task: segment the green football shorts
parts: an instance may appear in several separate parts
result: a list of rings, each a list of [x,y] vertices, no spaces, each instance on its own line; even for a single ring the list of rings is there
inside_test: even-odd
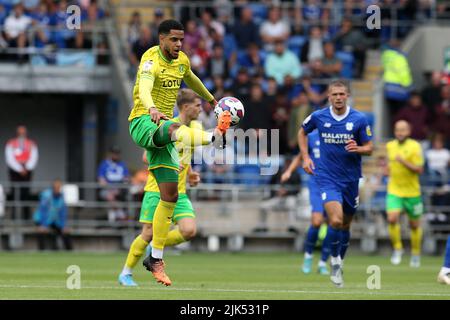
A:
[[[150,170],[161,167],[177,170],[179,169],[179,155],[173,142],[161,147],[156,146],[153,141],[153,137],[164,121],[160,121],[160,125],[156,125],[151,119],[150,115],[143,115],[132,120],[129,127],[130,134],[134,142],[139,146],[147,150],[147,159],[149,163],[148,169]]]
[[[386,199],[386,208],[387,212],[400,211],[405,211],[408,215],[410,219],[414,220],[419,218],[422,216],[424,209],[422,200],[421,196],[415,197],[399,197],[388,193]]]
[[[145,192],[140,213],[140,217],[139,222],[144,223],[152,223],[155,211],[160,199],[160,194],[157,192]],[[173,222],[176,223],[180,220],[187,217],[191,218],[195,218],[194,210],[191,202],[187,194],[182,193],[178,195],[178,200],[175,207],[174,212],[172,219]]]

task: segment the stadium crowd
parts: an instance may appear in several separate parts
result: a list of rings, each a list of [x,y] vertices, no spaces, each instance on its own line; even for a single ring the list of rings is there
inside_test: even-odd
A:
[[[84,60],[85,64],[91,65],[96,62],[100,64],[107,63],[106,55],[102,54],[107,47],[106,40],[101,33],[97,33],[95,29],[100,26],[103,19],[108,13],[99,5],[97,0],[79,0],[75,1],[59,0],[0,0],[0,61],[16,61],[20,63],[24,63],[29,61],[33,64],[69,64],[76,60]],[[85,55],[78,53],[78,56],[63,53],[62,49],[74,49],[83,50],[96,48],[101,53],[95,58],[89,58]],[[80,28],[67,28],[67,22],[74,24],[78,21],[72,15],[76,12],[67,8],[73,4],[78,5],[81,10],[80,23]],[[29,53],[41,53],[34,55]]]
[[[235,0],[233,6],[227,6],[231,1],[214,1],[218,6],[195,9],[193,17],[190,8],[181,6],[181,19],[185,27],[183,50],[190,58],[192,68],[216,97],[236,96],[243,102],[247,115],[239,125],[243,129],[280,129],[279,153],[287,156],[298,153],[297,134],[299,125],[312,112],[323,106],[327,100],[326,89],[328,81],[338,78],[345,78],[350,80],[363,79],[367,49],[375,49],[399,53],[398,44],[390,39],[405,39],[415,21],[423,21],[433,16],[439,18],[444,17],[450,9],[443,4],[437,6],[436,12],[432,12],[430,1],[394,0],[375,1],[381,8],[383,26],[382,30],[369,30],[365,25],[367,1],[329,1],[309,0],[296,10],[285,10],[278,6],[272,6],[272,1],[247,1]],[[449,183],[448,158],[450,143],[450,69],[443,68],[432,73],[427,86],[418,89],[410,82],[400,100],[386,96],[392,121],[403,119],[411,123],[413,128],[411,137],[422,142],[427,162],[427,175],[434,178],[441,177],[440,185]],[[52,29],[66,22],[68,1],[36,0],[0,0],[0,48],[44,48],[49,45],[58,48],[92,48],[92,39],[88,34],[74,30],[62,30]],[[142,55],[149,48],[158,44],[157,26],[165,17],[164,10],[156,9],[151,24],[143,24],[140,11],[135,11],[122,32],[126,46],[133,77]],[[95,0],[79,0],[74,2],[82,7],[81,23],[91,27],[108,14]],[[224,175],[236,169],[228,166],[212,166],[215,178],[207,179],[209,172],[205,172],[206,182],[224,182]],[[207,130],[215,126],[215,115],[209,104],[205,104],[200,119]],[[19,61],[26,59],[26,51],[1,56]],[[36,31],[30,39],[25,32],[30,28]],[[106,41],[100,40],[96,45],[106,47]],[[122,217],[120,211],[109,215]],[[406,23],[390,24],[393,20]],[[405,73],[411,72],[406,64]],[[390,66],[384,63],[385,71]]]

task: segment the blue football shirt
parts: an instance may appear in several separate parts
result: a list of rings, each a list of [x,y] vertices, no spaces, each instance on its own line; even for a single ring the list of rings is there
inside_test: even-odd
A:
[[[371,129],[364,114],[347,106],[347,112],[341,116],[334,114],[332,106],[316,111],[306,118],[302,126],[306,133],[310,133],[315,129],[317,129],[320,141],[320,165],[316,166],[316,174],[318,178],[329,178],[337,181],[348,182],[358,180],[361,176],[361,155],[355,153],[351,153],[345,150],[346,141],[352,139],[356,141],[358,145],[368,142],[372,139]],[[312,158],[313,162],[316,159]]]

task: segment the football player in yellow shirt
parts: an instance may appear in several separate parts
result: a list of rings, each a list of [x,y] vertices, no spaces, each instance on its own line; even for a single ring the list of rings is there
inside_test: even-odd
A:
[[[180,169],[178,187],[178,199],[175,206],[172,221],[177,227],[169,232],[164,246],[173,246],[192,239],[196,233],[195,213],[191,202],[186,193],[186,182],[192,187],[196,186],[200,181],[200,174],[192,170],[191,165],[191,160],[194,149],[192,146],[177,142],[175,145],[179,153],[180,165]],[[132,271],[135,266],[144,253],[146,248],[152,239],[153,233],[153,224],[155,212],[161,197],[159,187],[154,175],[151,170],[144,189],[145,194],[143,199],[139,221],[143,224],[142,232],[135,240],[130,247],[125,265],[119,277],[119,283],[125,286],[137,286],[132,277]],[[177,105],[180,112],[178,117],[171,120],[194,129],[202,130],[203,128],[200,122],[196,121],[201,111],[201,100],[191,89],[180,89],[177,100]],[[148,155],[146,150],[143,156],[144,162],[148,163]],[[150,256],[144,260],[144,266],[148,267]]]
[[[410,138],[411,129],[409,123],[403,120],[395,122],[394,133],[395,139],[387,143],[387,149],[389,176],[387,189],[386,210],[388,217],[390,238],[394,249],[391,259],[391,263],[395,265],[400,264],[403,252],[403,248],[401,238],[401,230],[399,220],[400,214],[404,211],[407,213],[411,230],[411,243],[412,253],[410,263],[411,267],[420,267],[420,259],[422,236],[422,230],[420,220],[423,213],[423,205],[419,180],[419,176],[423,171],[424,162],[421,145],[416,141]]]
[[[181,50],[182,43],[184,38],[184,26],[176,20],[164,20],[158,27],[159,45],[151,48],[143,54],[137,74],[133,93],[134,105],[129,117],[130,127],[130,135],[135,143],[146,150],[149,169],[157,182],[161,196],[154,214],[153,223],[153,230],[152,253],[148,267],[157,281],[169,286],[171,282],[164,270],[163,251],[169,231],[173,214],[178,198],[179,161],[174,142],[181,142],[185,145],[194,146],[208,144],[212,142],[218,147],[225,147],[225,134],[231,123],[231,114],[225,110],[219,117],[217,126],[213,132],[207,132],[186,126],[177,122],[170,120],[173,116],[173,109],[182,80],[200,96],[213,105],[217,104],[216,100],[199,79],[191,70],[189,59]]]

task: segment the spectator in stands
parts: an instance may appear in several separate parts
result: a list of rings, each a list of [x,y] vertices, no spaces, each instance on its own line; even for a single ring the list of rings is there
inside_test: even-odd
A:
[[[250,98],[245,107],[246,109],[246,113],[252,116],[244,117],[240,124],[240,127],[245,130],[250,129],[270,129],[271,125],[271,116],[270,103],[259,84],[255,83],[251,85]]]
[[[149,172],[146,165],[144,167],[136,171],[132,176],[130,180],[131,183],[130,192],[133,196],[133,200],[137,202],[141,202],[143,198],[144,194],[144,188],[148,178]],[[146,156],[144,152],[143,156],[143,160],[147,160],[144,157]],[[139,208],[137,208],[137,212],[135,213],[139,213]]]
[[[106,47],[106,39],[102,33],[94,33],[95,28],[102,26],[102,20],[105,16],[105,12],[100,8],[98,6],[96,0],[91,0],[90,4],[85,11],[82,11],[81,21],[82,25],[83,33],[82,48],[87,49],[92,49],[96,45],[101,45],[102,47]],[[94,37],[96,37],[96,41],[94,41]],[[94,49],[100,49],[98,47]]]
[[[434,134],[431,145],[431,148],[425,152],[426,161],[427,165],[428,173],[431,179],[432,184],[439,187],[445,185],[449,183],[449,177],[448,177],[450,161],[450,154],[449,150],[444,147],[444,139],[443,135],[438,133],[439,134]]]
[[[368,177],[367,185],[366,185],[369,189],[370,193],[369,197],[372,209],[377,212],[385,213],[386,194],[387,194],[388,171],[387,160],[385,156],[381,155],[377,157],[375,165],[378,170],[374,173]]]
[[[202,37],[200,32],[197,27],[197,24],[195,20],[188,20],[186,24],[186,29],[184,33],[184,37],[183,46],[189,46],[190,48],[194,48],[198,47],[199,41],[200,41]]]
[[[208,61],[210,57],[210,54],[206,46],[206,41],[202,38],[199,42],[197,47],[196,48],[192,48],[192,53],[190,57],[191,65],[192,68],[195,72],[199,78],[204,79],[207,75],[207,69]]]
[[[66,0],[62,0],[58,3],[56,11],[52,14],[50,23],[51,27],[57,29],[52,32],[52,37],[58,48],[82,48],[83,44],[83,35],[81,31],[69,30],[66,25],[69,17],[67,10],[68,5]]]
[[[126,42],[129,48],[137,41],[139,40],[141,28],[142,28],[142,22],[141,15],[139,11],[134,11],[131,16],[129,21],[125,26],[124,24],[123,33],[123,39],[126,39]]]
[[[34,45],[39,48],[43,47],[50,42],[51,38],[51,33],[49,29],[51,18],[47,5],[43,2],[41,2],[38,7],[36,11],[31,14],[33,26],[35,27],[36,32],[36,36]]]
[[[436,0],[436,10],[437,18],[440,19],[448,19],[450,15],[450,4],[445,0]]]
[[[290,75],[286,75],[284,78],[283,86],[282,87],[287,93],[288,101],[291,102],[294,98],[298,96],[298,94],[304,90],[302,85],[295,79]]]
[[[248,44],[253,43],[259,46],[260,42],[259,30],[257,25],[253,21],[253,13],[251,7],[243,7],[240,14],[240,18],[234,25],[232,31],[238,47],[241,50],[248,48]]]
[[[240,99],[244,106],[246,105],[249,99],[250,93],[250,88],[251,84],[250,79],[248,72],[246,68],[240,68],[237,75],[235,80],[231,87],[229,88],[238,99]]]
[[[440,104],[435,108],[435,117],[433,121],[433,129],[437,132],[444,134],[445,144],[448,147],[450,144],[450,88],[450,84],[446,84],[448,85],[442,87],[441,92],[441,96],[442,100]]]
[[[324,58],[320,59],[320,63],[318,67],[318,71],[321,75],[321,78],[334,79],[340,77],[341,72],[343,66],[341,61],[336,57],[335,52],[334,44],[331,42],[326,42],[324,45]]]
[[[217,75],[213,77],[213,84],[212,93],[214,97],[218,97],[220,98],[225,96],[225,85],[224,80],[225,80],[221,75]]]
[[[312,78],[310,77],[303,77],[302,80],[302,85],[307,95],[308,99],[313,107],[314,110],[317,110],[318,108],[322,108],[328,99],[328,96],[326,88],[327,87],[322,84],[317,84],[312,82]]]
[[[27,136],[27,128],[23,125],[18,125],[16,132],[16,137],[9,140],[6,145],[5,152],[6,163],[8,167],[9,178],[11,182],[19,182],[30,183],[39,158],[37,144]],[[22,186],[18,189],[20,192],[20,201],[24,201],[31,200],[30,187],[28,186]],[[24,219],[31,219],[29,207],[25,207],[24,212]],[[15,199],[15,189],[11,195],[12,199]]]
[[[24,50],[27,45],[27,39],[26,32],[32,22],[31,18],[24,14],[24,6],[20,2],[15,5],[13,10],[11,14],[6,18],[4,26],[4,37],[8,44],[9,48],[18,48],[18,54],[16,55],[18,62],[24,62],[25,59]]]
[[[274,6],[269,9],[268,20],[262,23],[260,29],[260,35],[266,51],[270,51],[274,50],[275,44],[277,42],[283,42],[287,40],[290,34],[290,27],[286,22],[281,19],[281,13],[279,7]]]
[[[288,146],[291,153],[296,154],[298,153],[298,131],[300,126],[307,117],[314,111],[311,105],[305,92],[301,90],[292,100],[291,105],[290,116],[288,122]]]
[[[225,78],[225,79],[229,77],[230,66],[228,65],[228,61],[224,55],[224,50],[221,44],[216,43],[213,47],[213,51],[211,57],[207,61],[206,72],[206,76],[212,78],[216,76],[221,76]]]
[[[207,42],[210,37],[210,29],[214,29],[215,32],[222,38],[225,34],[225,28],[223,24],[213,18],[211,12],[204,10],[201,15],[201,23],[199,27],[199,30],[201,34],[203,39],[205,39]],[[207,43],[208,48],[211,49],[213,44],[212,41],[211,43]]]
[[[272,126],[271,128],[279,130],[279,140],[280,138],[279,146],[279,150],[280,154],[285,154],[288,150],[287,136],[287,132],[288,122],[290,114],[290,106],[285,89],[282,88],[277,91],[274,103],[270,106],[272,118]]]
[[[441,103],[442,99],[441,93],[442,83],[441,71],[433,71],[430,78],[430,83],[422,89],[421,95],[424,103],[429,109],[431,119],[434,118],[435,108]]]
[[[384,70],[383,78],[384,82],[384,95],[391,115],[395,115],[398,111],[405,103],[409,99],[412,82],[412,76],[406,55],[400,50],[400,43],[397,39],[392,39],[387,47],[386,46],[382,52],[381,60]]]
[[[270,180],[271,192],[270,198],[263,201],[259,208],[260,214],[260,220],[258,225],[254,230],[254,232],[267,232],[269,227],[267,221],[268,214],[270,211],[287,212],[288,216],[288,232],[296,232],[298,231],[295,226],[297,207],[298,209],[298,195],[301,189],[301,178],[298,171],[294,171],[286,182],[281,183],[281,175],[289,166],[292,160],[290,158],[285,160],[283,168],[278,170],[277,174],[273,175]]]
[[[291,51],[285,48],[285,45],[283,41],[275,41],[275,47],[274,52],[270,53],[267,58],[265,62],[265,72],[266,76],[270,77],[274,77],[279,85],[283,85],[285,76],[290,75],[292,78],[297,79],[302,76],[302,68],[299,61],[297,56]]]
[[[143,54],[150,48],[158,43],[152,36],[152,32],[148,26],[142,27],[139,39],[132,45],[131,50],[129,57],[131,65],[137,70],[140,61]]]
[[[307,0],[303,5],[301,10],[302,20],[307,29],[312,26],[321,25],[326,29],[329,23],[329,9],[323,5],[324,3],[317,0]]]
[[[165,20],[165,16],[164,12],[161,8],[157,8],[154,10],[154,14],[152,22],[150,22],[149,27],[151,31],[152,38],[155,39],[157,44],[159,40],[158,30],[160,23]]]
[[[57,237],[61,237],[65,250],[72,250],[72,244],[68,228],[66,227],[67,217],[67,208],[64,200],[64,196],[62,190],[62,184],[61,180],[57,179],[52,182],[52,187],[41,192],[39,206],[34,215],[33,219],[38,228],[38,246],[39,250],[46,250],[46,240],[50,240],[50,248],[53,250],[57,250]]]
[[[125,189],[118,188],[114,188],[114,184],[122,184],[129,181],[129,172],[125,163],[120,160],[120,150],[116,145],[110,148],[109,157],[101,162],[98,168],[97,177],[98,175],[98,183],[103,187],[100,191],[100,199],[107,201],[111,204],[111,208],[108,211],[108,219],[110,222],[118,220],[122,220],[127,219],[124,210],[116,202],[125,200]]]
[[[307,66],[314,61],[322,59],[324,56],[324,51],[323,47],[324,41],[322,30],[319,26],[313,26],[310,30],[309,38],[302,47],[300,56],[300,60],[303,66]]]
[[[430,120],[429,117],[428,108],[422,104],[422,100],[420,94],[416,91],[412,91],[408,104],[400,110],[394,120],[396,122],[400,120],[405,120],[411,125],[411,131],[410,138],[421,141],[428,139],[429,128],[429,124]]]
[[[254,76],[262,70],[264,70],[264,64],[265,60],[263,56],[261,51],[258,46],[255,42],[249,42],[245,54],[240,55],[238,59],[238,63],[240,67],[246,68],[251,76]]]
[[[346,17],[342,22],[340,29],[332,41],[336,44],[336,48],[339,52],[340,50],[352,53],[355,59],[355,64],[353,70],[354,77],[360,79],[363,75],[365,66],[366,56],[366,51],[369,46],[368,39],[363,33],[360,28],[355,28],[351,19]]]
[[[212,104],[206,103],[202,103],[202,111],[199,115],[198,120],[203,126],[204,130],[214,129],[217,124],[217,119],[214,112],[213,106],[210,105]],[[222,95],[218,95],[214,94],[215,97],[222,97]],[[222,78],[218,77],[216,78],[220,79]]]

